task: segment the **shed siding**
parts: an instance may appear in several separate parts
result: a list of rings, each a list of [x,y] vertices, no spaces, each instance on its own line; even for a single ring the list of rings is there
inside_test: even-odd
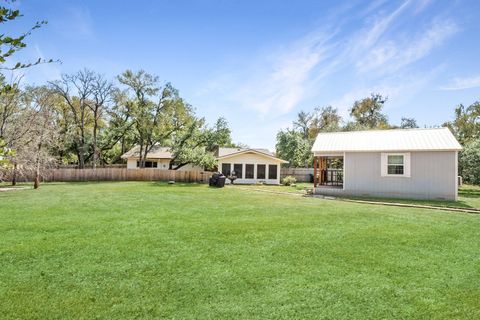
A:
[[[436,152],[411,152],[411,158],[410,163],[411,173],[411,177],[381,177],[381,152],[363,152],[345,153],[345,159],[344,187],[343,194],[366,196],[374,196],[404,198],[433,199],[440,199],[455,200],[457,192],[457,174],[456,151],[440,151]]]

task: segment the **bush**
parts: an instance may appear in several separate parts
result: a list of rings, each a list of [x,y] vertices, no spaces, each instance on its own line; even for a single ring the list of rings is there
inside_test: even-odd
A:
[[[282,184],[286,186],[290,186],[295,184],[296,182],[296,178],[292,176],[286,176],[286,177],[282,179]]]
[[[459,161],[460,173],[465,183],[480,185],[480,139],[476,139],[470,143],[465,146],[464,149],[460,154]]]

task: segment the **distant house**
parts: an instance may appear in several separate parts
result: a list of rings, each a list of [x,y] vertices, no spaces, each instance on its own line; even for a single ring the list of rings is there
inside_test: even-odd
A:
[[[266,149],[234,148],[226,148],[220,147],[213,153],[218,162],[218,170],[229,177],[234,171],[236,178],[235,183],[242,184],[251,184],[261,182],[268,184],[280,184],[280,167],[282,163],[289,163],[286,161],[278,158],[272,153]],[[145,167],[153,169],[168,170],[172,155],[168,147],[154,146],[150,152],[148,152]],[[127,160],[127,169],[135,169],[139,168],[139,146],[136,146],[120,157]],[[179,168],[179,170],[192,171],[203,171],[203,168],[189,164]]]
[[[172,158],[172,154],[169,148],[156,145],[148,152],[145,164],[145,168],[165,170],[169,169],[170,162]],[[137,145],[127,152],[120,157],[127,160],[127,169],[136,169],[140,167],[139,163],[139,159],[140,147]],[[202,171],[203,168],[189,164],[188,164],[178,169],[178,170],[191,171]]]
[[[458,188],[458,153],[462,148],[448,128],[438,129],[403,129],[324,133],[319,133],[312,148],[314,156],[314,190],[315,194],[406,198],[457,200]]]
[[[219,148],[215,154],[218,161],[218,170],[228,177],[234,171],[237,178],[234,183],[245,184],[251,184],[260,182],[268,184],[280,184],[280,167],[282,163],[288,163],[288,162],[277,157],[266,149],[234,148]]]

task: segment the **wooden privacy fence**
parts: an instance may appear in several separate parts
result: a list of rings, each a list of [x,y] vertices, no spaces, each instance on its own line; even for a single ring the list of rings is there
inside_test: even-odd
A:
[[[212,172],[204,171],[190,171],[170,170],[148,169],[105,168],[98,168],[96,169],[51,169],[46,171],[43,175],[43,180],[47,182],[63,182],[86,181],[165,181],[188,182],[208,183],[208,180],[212,174]]]
[[[282,180],[285,176],[294,176],[297,180],[299,182],[310,182],[311,180],[311,174],[313,177],[313,168],[281,168],[280,176]]]

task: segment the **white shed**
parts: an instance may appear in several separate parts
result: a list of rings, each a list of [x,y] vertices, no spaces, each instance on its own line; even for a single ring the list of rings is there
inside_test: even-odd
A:
[[[458,192],[458,153],[462,148],[448,128],[436,128],[434,129],[402,129],[323,133],[319,133],[312,148],[314,156],[314,179],[315,193],[330,195],[346,195],[401,198],[435,199],[456,200]]]

